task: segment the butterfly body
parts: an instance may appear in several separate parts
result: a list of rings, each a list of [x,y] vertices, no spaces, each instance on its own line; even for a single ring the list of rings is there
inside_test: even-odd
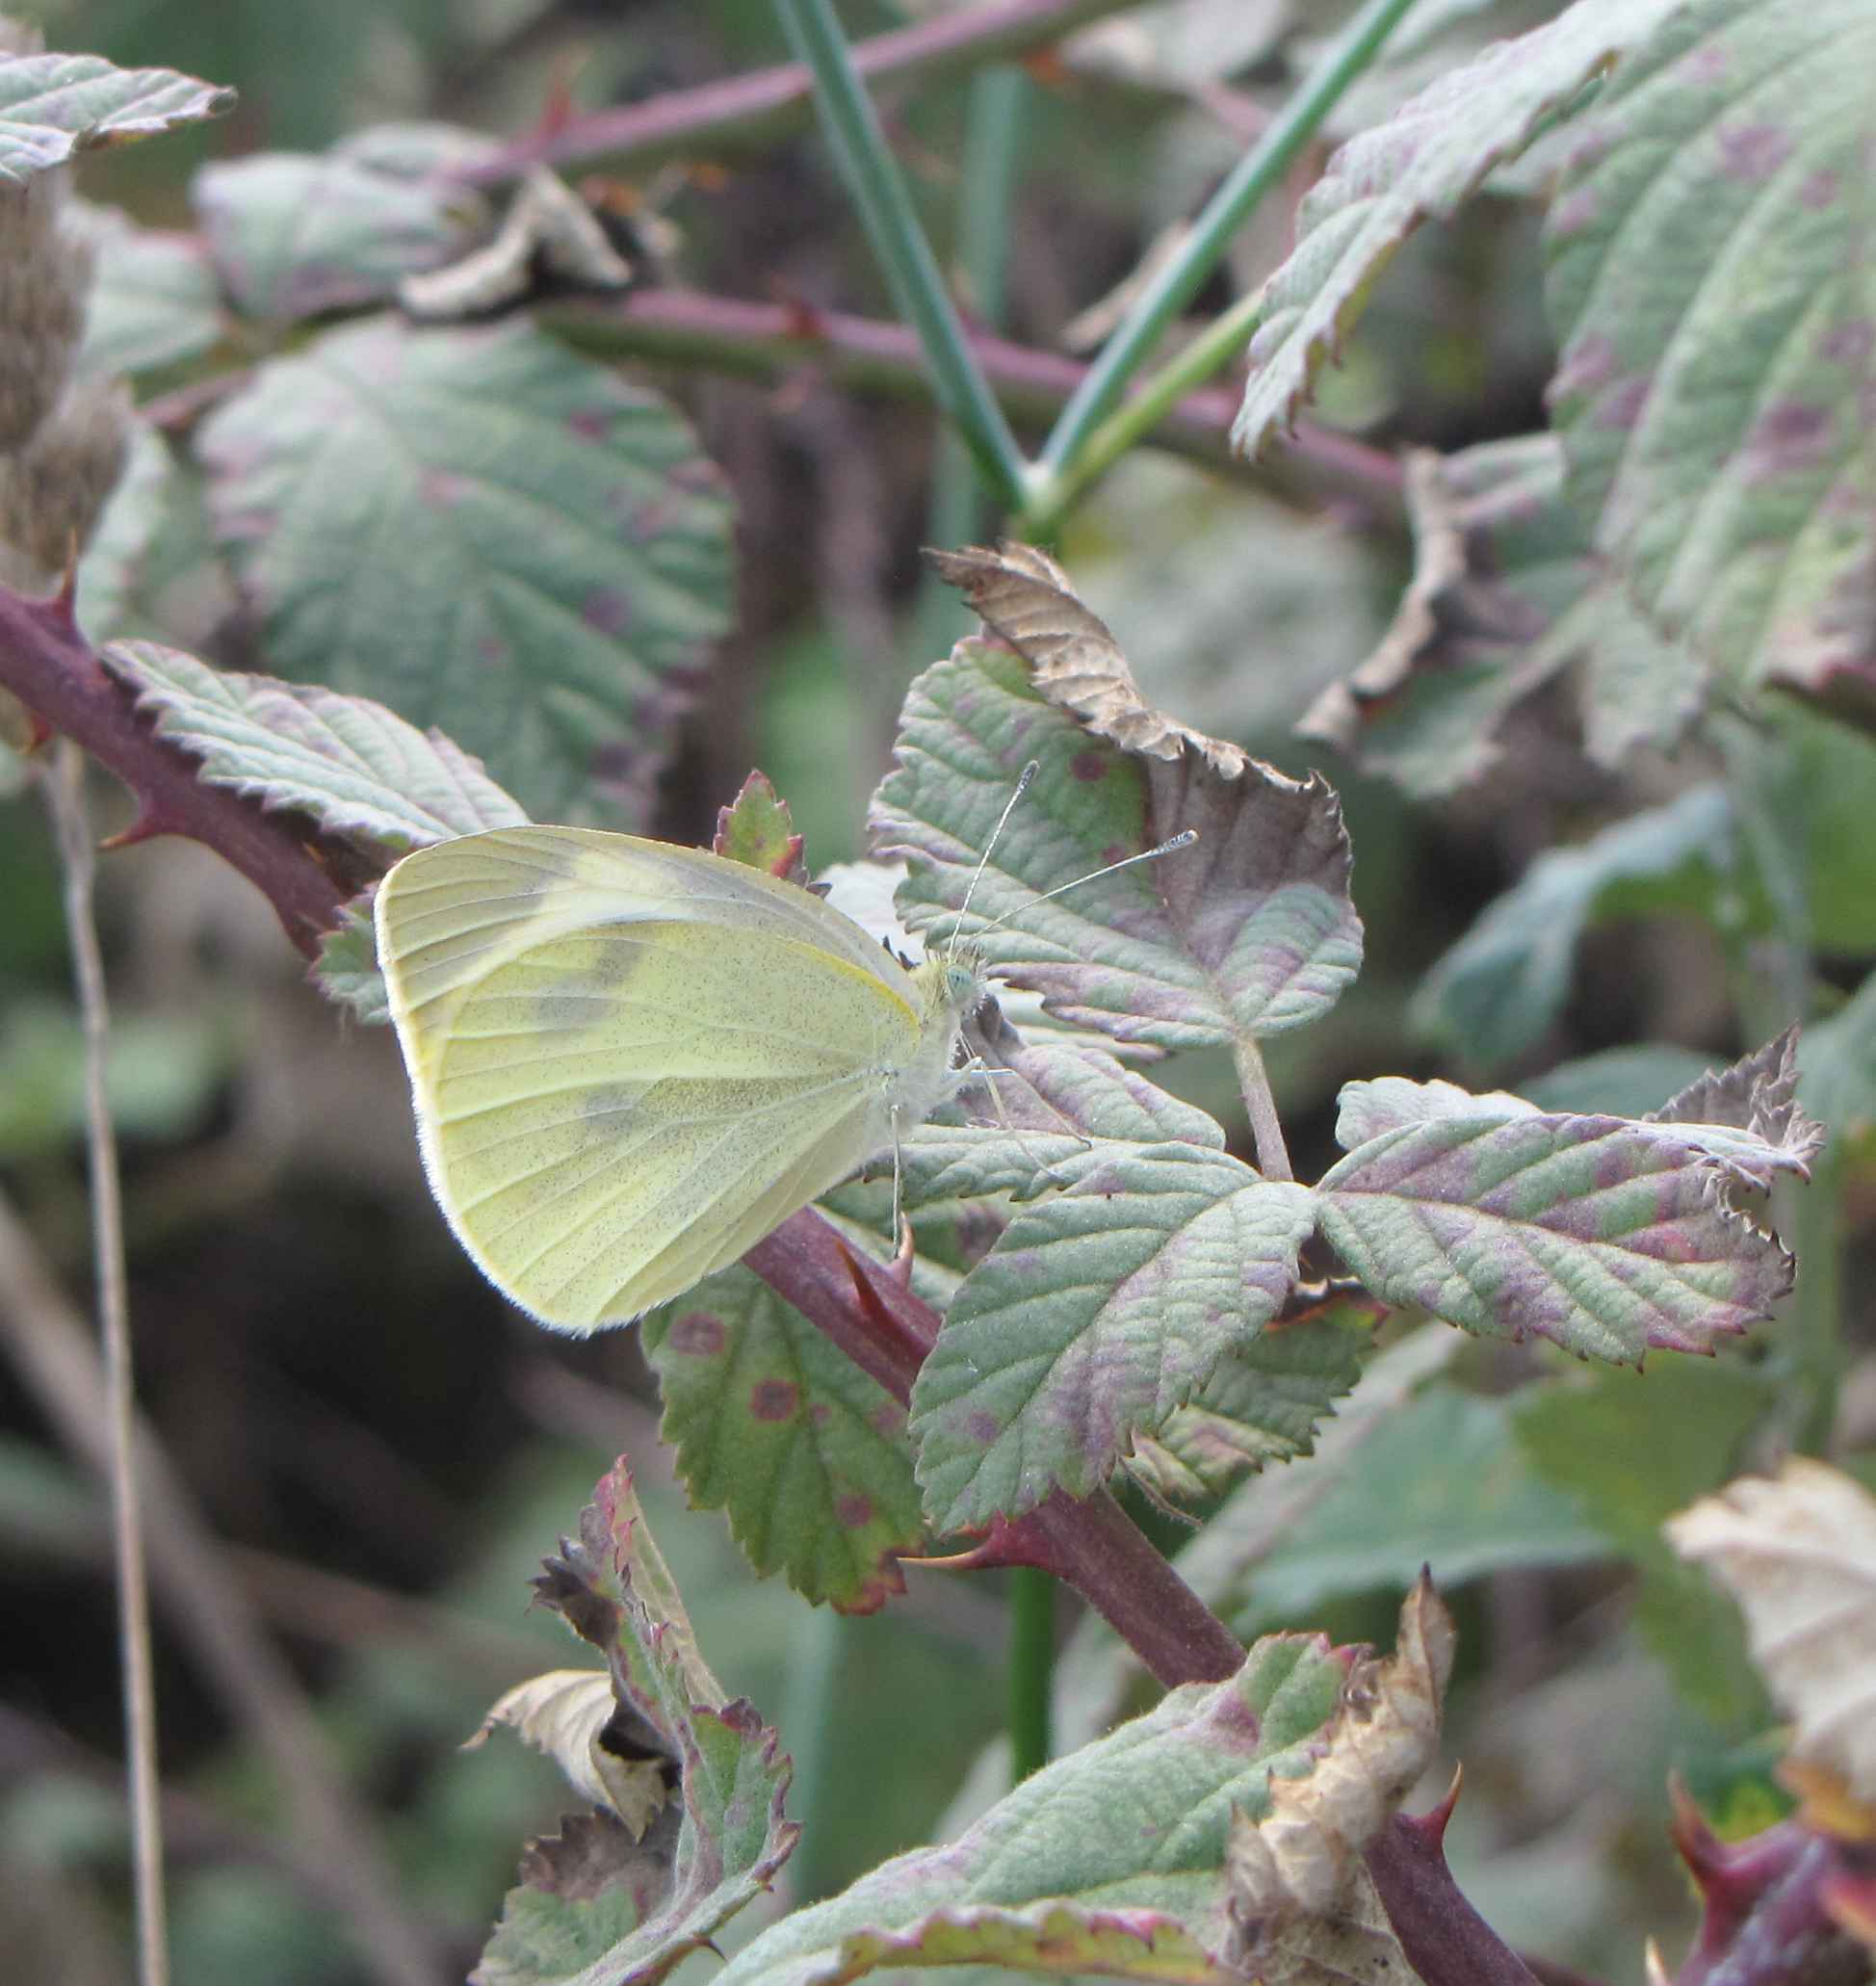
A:
[[[393,868],[377,896],[378,947],[410,1079],[426,1170],[440,1206],[472,1258],[508,1295],[550,1326],[581,1332],[631,1320],[736,1259],[791,1214],[896,1143],[956,1089],[958,1027],[984,989],[973,955],[934,956],[908,970],[855,923],[807,890],[702,850],[589,829],[534,826],[497,829],[419,850]]]

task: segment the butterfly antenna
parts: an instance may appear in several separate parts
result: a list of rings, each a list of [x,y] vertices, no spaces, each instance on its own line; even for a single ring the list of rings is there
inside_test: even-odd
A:
[[[1035,903],[1048,901],[1087,883],[1133,865],[1149,861],[1193,845],[1199,837],[1196,829],[1186,829],[1151,849],[1126,857],[1030,898],[1016,909],[985,926],[984,930],[996,929],[1028,911]]]
[[[1039,772],[1039,761],[1031,759],[1024,768],[983,849],[956,915],[947,951],[947,961],[954,960],[964,916],[994,850],[1016,806]]]

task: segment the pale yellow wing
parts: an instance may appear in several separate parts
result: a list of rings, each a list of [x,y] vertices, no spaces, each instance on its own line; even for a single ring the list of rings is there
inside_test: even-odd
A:
[[[885,1110],[899,1075],[917,1059],[923,1030],[910,978],[861,928],[807,892],[706,852],[593,830],[541,826],[502,829],[421,849],[395,867],[378,892],[378,946],[408,1070],[424,1158],[435,1196],[466,1249],[504,1293],[547,1323],[576,1331],[631,1319],[736,1259],[789,1214],[844,1177],[887,1141]]]

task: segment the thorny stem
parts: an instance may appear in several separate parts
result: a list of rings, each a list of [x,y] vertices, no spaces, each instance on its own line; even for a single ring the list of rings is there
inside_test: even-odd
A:
[[[853,64],[830,0],[775,0],[776,9],[797,53],[812,68],[824,133],[898,306],[918,333],[939,400],[974,457],[987,484],[1012,507],[1019,501],[1029,467],[981,372],[903,181]]]
[[[41,782],[55,829],[64,878],[65,918],[85,1046],[85,1108],[97,1302],[106,1385],[110,1446],[109,1481],[117,1583],[140,1979],[143,1986],[168,1986],[169,1966],[157,1732],[147,1580],[137,1481],[134,1380],[117,1154],[106,1085],[109,1051],[109,1013],[93,907],[95,862],[83,793],[84,758],[78,746],[63,740]]]
[[[209,846],[269,897],[290,940],[307,956],[316,954],[322,934],[338,927],[344,904],[378,873],[345,844],[329,841],[288,814],[264,812],[256,800],[198,779],[195,761],[153,736],[152,726],[136,713],[132,692],[111,676],[76,627],[66,597],[34,601],[0,586],[0,682],[54,732],[70,739],[130,787],[139,804],[138,820],[118,843],[161,833],[178,833]]]
[[[915,333],[899,324],[793,302],[759,303],[679,290],[642,289],[619,299],[557,301],[540,306],[542,319],[570,342],[598,356],[628,356],[778,383],[809,367],[847,390],[928,402],[933,394]],[[1015,421],[1040,428],[1055,416],[1087,375],[1088,367],[1074,359],[973,329],[967,333],[977,363]],[[1390,454],[1302,420],[1283,459],[1262,472],[1285,480],[1290,464],[1301,464],[1312,480],[1397,514],[1402,508],[1402,473]],[[1169,405],[1150,435],[1154,444],[1217,466],[1233,466],[1228,433],[1238,404],[1235,392],[1214,388],[1185,394]],[[150,403],[143,411],[161,425],[191,418],[195,403],[178,394]]]
[[[574,116],[468,162],[456,176],[482,186],[507,181],[536,162],[560,167],[602,162],[613,170],[649,168],[671,158],[758,149],[812,121],[813,75],[798,62],[656,96],[653,100]],[[946,11],[930,18],[856,43],[851,52],[853,67],[868,81],[929,82],[940,76],[1033,52],[1107,14],[1139,4],[1139,0],[990,0],[990,4]]]

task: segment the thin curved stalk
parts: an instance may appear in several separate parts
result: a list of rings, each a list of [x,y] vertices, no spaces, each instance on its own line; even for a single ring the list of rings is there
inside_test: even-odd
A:
[[[1047,480],[1073,470],[1095,429],[1108,413],[1163,332],[1200,291],[1233,238],[1288,170],[1292,161],[1355,78],[1368,65],[1414,0],[1368,0],[1306,83],[1263,134],[1202,211],[1182,249],[1144,289],[1102,351],[1085,379],[1061,414],[1043,450],[1039,464]],[[1032,497],[1033,509],[1053,504],[1046,479]]]
[[[108,1481],[117,1586],[131,1832],[139,1979],[143,1986],[166,1986],[169,1978],[160,1784],[147,1576],[137,1481],[135,1391],[117,1152],[106,1087],[110,1032],[105,979],[93,910],[95,857],[83,792],[84,756],[77,745],[62,740],[43,782],[64,875],[65,918],[85,1049],[85,1112],[96,1294],[105,1378],[109,1445]]]
[[[1012,508],[1021,501],[1029,467],[977,361],[898,167],[886,144],[828,0],[776,0],[777,13],[798,56],[812,69],[824,132],[896,302],[918,334],[939,399],[989,485]]]

